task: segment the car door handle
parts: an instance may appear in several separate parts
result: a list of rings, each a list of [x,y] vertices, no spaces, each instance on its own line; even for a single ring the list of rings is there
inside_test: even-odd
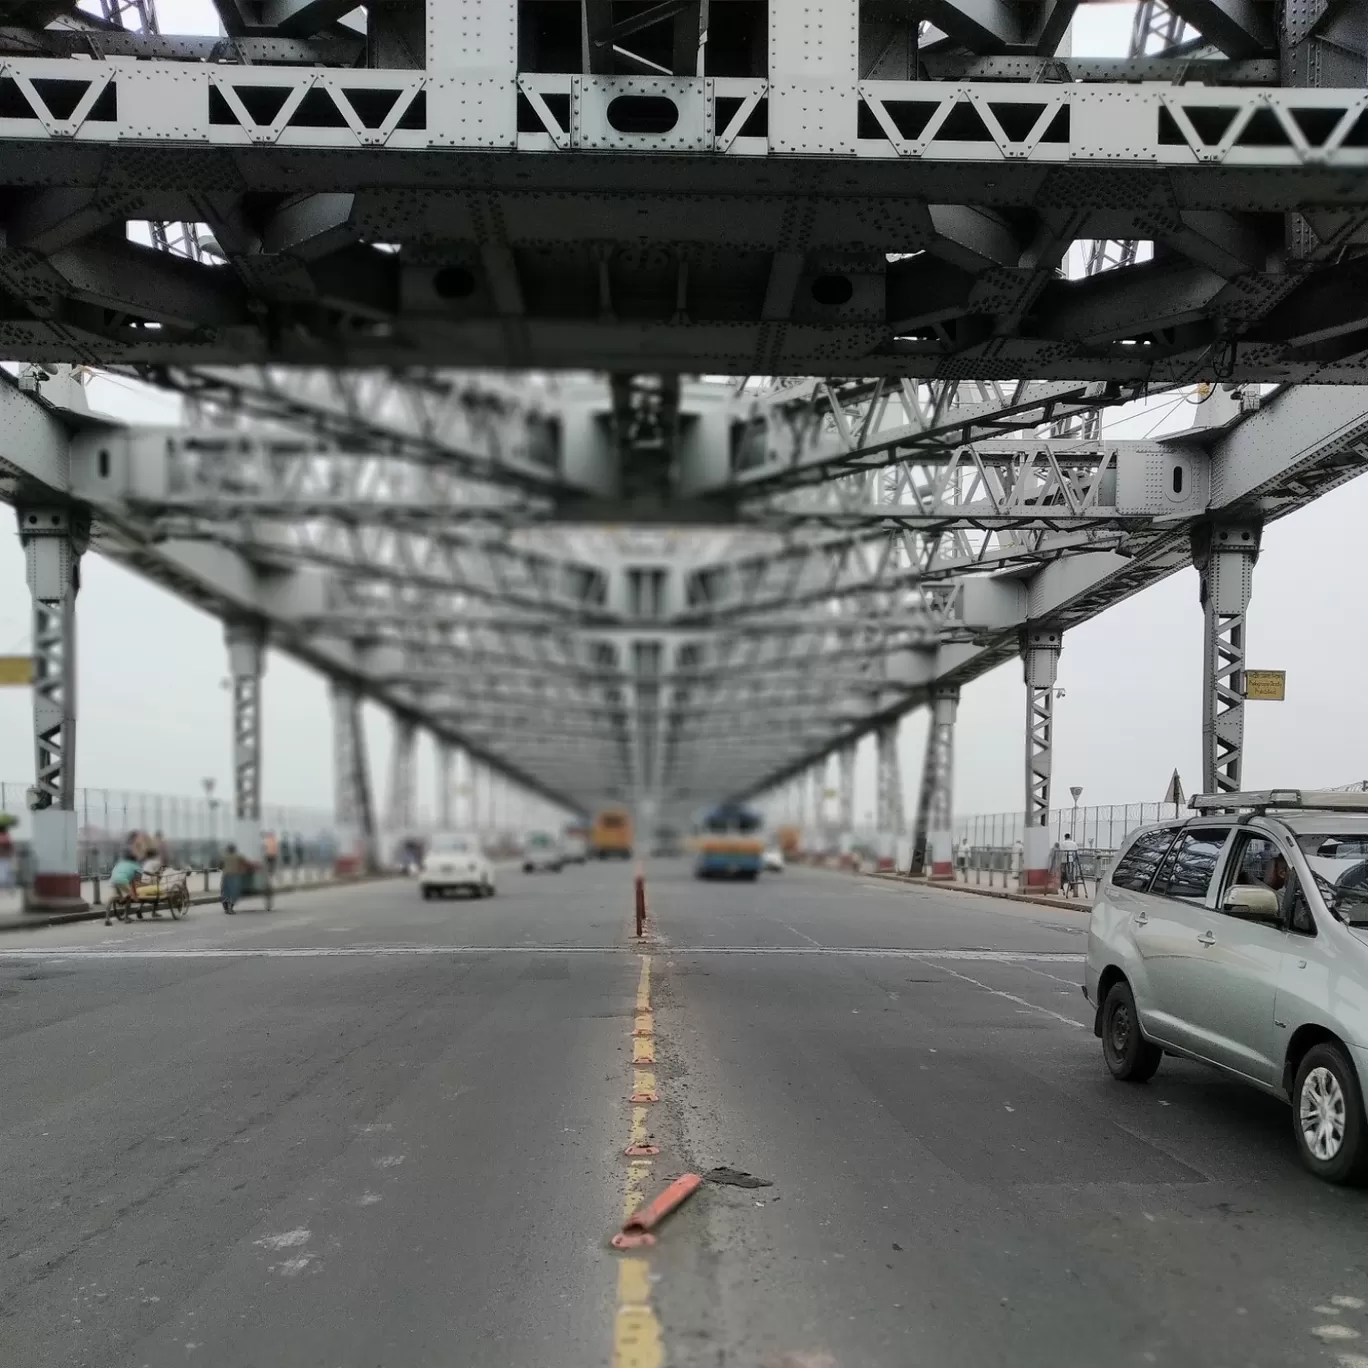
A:
[[[1143,926],[1147,924],[1148,920],[1147,914],[1141,912],[1133,918],[1133,921],[1136,926]]]
[[[1205,946],[1209,946],[1215,943],[1217,937],[1209,930],[1197,937],[1198,942]]]

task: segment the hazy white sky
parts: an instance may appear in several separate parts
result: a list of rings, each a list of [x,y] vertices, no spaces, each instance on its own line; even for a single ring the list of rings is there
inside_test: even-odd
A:
[[[95,555],[85,558],[80,606],[78,781],[84,785],[198,795],[203,777],[214,776],[225,795],[232,779],[226,665],[219,623]],[[1368,483],[1360,480],[1268,529],[1255,577],[1249,628],[1251,666],[1288,670],[1288,700],[1248,707],[1245,780],[1250,784],[1330,784],[1368,777],[1368,741],[1353,718],[1366,656],[1344,630],[1362,614],[1360,532],[1368,515]],[[1055,805],[1066,803],[1069,785],[1082,785],[1084,804],[1160,800],[1176,766],[1190,793],[1200,779],[1201,632],[1196,575],[1189,569],[1070,633],[1060,664],[1055,766]],[[1019,811],[1024,803],[1024,691],[1019,663],[1013,661],[965,690],[957,734],[956,811]],[[275,653],[265,681],[265,800],[327,808],[332,799],[330,714],[324,682]],[[0,654],[30,649],[29,606],[17,533],[0,513]],[[0,779],[28,783],[32,777],[31,702],[28,690],[0,690]],[[1102,55],[1124,52],[1133,9],[1125,4],[1083,7],[1075,26],[1074,52]],[[134,422],[176,421],[173,401],[103,379],[91,388],[92,403]],[[163,31],[216,32],[210,0],[158,0]],[[918,782],[926,722],[920,713],[903,724],[902,744],[909,813]],[[383,805],[390,745],[387,720],[370,708],[366,715],[377,795]],[[857,772],[857,813],[873,812],[873,744],[865,744]],[[420,751],[420,802],[432,809],[436,759],[426,739]],[[1155,419],[1146,417],[1125,433],[1141,436]]]

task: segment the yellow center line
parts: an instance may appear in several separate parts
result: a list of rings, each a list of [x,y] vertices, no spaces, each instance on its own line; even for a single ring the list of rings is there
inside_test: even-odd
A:
[[[650,1261],[644,1252],[619,1260],[617,1299],[611,1368],[662,1368],[665,1361],[660,1324],[651,1304]],[[641,1063],[654,1064],[654,1021],[650,997],[651,957],[643,954],[636,998],[636,1015],[633,1028],[633,1093],[656,1092],[655,1073],[640,1067]],[[647,1157],[629,1159],[624,1187],[623,1219],[624,1223],[646,1202],[646,1185],[653,1171],[653,1160]],[[649,1140],[647,1106],[633,1105],[628,1139],[630,1146],[645,1145]]]

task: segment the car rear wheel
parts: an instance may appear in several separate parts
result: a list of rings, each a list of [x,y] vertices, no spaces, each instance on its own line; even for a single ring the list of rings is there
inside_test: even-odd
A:
[[[428,886],[423,886],[421,889],[421,894],[424,901],[431,900],[434,890]]]
[[[1359,1184],[1368,1181],[1368,1139],[1362,1090],[1352,1062],[1339,1044],[1327,1042],[1311,1047],[1298,1066],[1293,1092],[1294,1129],[1303,1164],[1318,1178],[1337,1184]]]
[[[1155,1074],[1162,1059],[1162,1049],[1145,1039],[1141,1031],[1132,991],[1128,983],[1122,980],[1112,985],[1104,1002],[1102,1016],[1102,1036],[1104,1059],[1112,1075],[1119,1080],[1133,1082],[1146,1082]]]

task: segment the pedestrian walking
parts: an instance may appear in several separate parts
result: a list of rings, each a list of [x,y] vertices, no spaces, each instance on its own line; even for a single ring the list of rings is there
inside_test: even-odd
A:
[[[221,904],[225,913],[233,916],[236,911],[236,904],[242,895],[247,871],[247,862],[233,844],[229,843],[225,848],[221,863],[221,883],[220,888]]]
[[[1061,891],[1070,896],[1086,895],[1086,889],[1082,887],[1081,871],[1078,846],[1070,833],[1066,833],[1059,844],[1059,853],[1061,877]]]
[[[0,891],[8,890],[14,887],[15,882],[14,863],[14,847],[10,832],[12,821],[8,814],[0,813]]]

